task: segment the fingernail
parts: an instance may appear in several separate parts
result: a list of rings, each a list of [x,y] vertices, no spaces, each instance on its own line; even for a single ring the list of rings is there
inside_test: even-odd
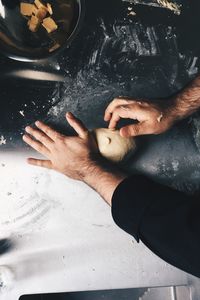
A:
[[[30,126],[27,126],[25,129],[25,131],[28,131],[26,132],[30,131]]]
[[[35,124],[37,126],[41,124],[41,122],[40,121],[36,121]]]
[[[120,131],[120,133],[121,137],[126,138],[129,136],[125,133],[127,132]]]
[[[120,133],[119,131],[121,137],[124,137],[124,135],[122,131],[120,129]]]
[[[75,116],[70,112],[67,113],[68,117],[73,118]]]

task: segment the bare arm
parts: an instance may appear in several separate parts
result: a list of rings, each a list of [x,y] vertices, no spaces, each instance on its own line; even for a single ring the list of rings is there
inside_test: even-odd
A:
[[[84,182],[92,188],[99,194],[100,194],[105,201],[111,206],[111,202],[113,194],[118,185],[128,176],[126,175],[115,168],[109,163],[101,161],[101,159],[98,160],[100,161],[95,164],[95,165],[91,166],[89,172],[87,172],[87,173],[83,179],[83,183]]]
[[[181,119],[186,117],[192,114],[200,108],[200,76],[199,76],[191,83],[180,93],[179,93],[175,99],[175,101],[174,112],[172,106],[172,111],[173,113],[176,117]]]
[[[167,100],[159,101],[159,103],[150,103],[149,101],[137,100],[131,100],[120,98],[115,99],[110,103],[105,112],[104,120],[109,122],[109,128],[115,128],[118,122],[122,118],[127,118],[139,121],[137,124],[126,126],[120,129],[120,134],[125,137],[135,136],[151,134],[159,134],[164,132],[174,125],[174,123],[191,115],[200,108],[200,76],[199,76],[174,98]]]

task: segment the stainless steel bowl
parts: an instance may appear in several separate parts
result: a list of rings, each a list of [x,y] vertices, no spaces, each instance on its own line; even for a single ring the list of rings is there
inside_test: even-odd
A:
[[[69,45],[70,41],[75,37],[81,25],[84,14],[84,0],[42,0],[43,3],[51,3],[54,12],[53,17],[58,25],[58,29],[52,33],[48,34],[46,30],[40,26],[39,30],[35,33],[30,31],[27,25],[28,20],[20,14],[20,2],[24,2],[33,3],[33,0],[25,0],[21,1],[17,0],[0,0],[0,52],[10,58],[26,61],[32,61],[49,58],[57,53],[64,48]],[[69,10],[69,3],[71,8]]]

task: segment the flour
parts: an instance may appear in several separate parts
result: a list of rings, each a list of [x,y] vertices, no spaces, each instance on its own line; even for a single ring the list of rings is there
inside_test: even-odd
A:
[[[193,57],[192,59],[191,57],[191,61],[188,69],[188,74],[190,77],[196,75],[198,73],[198,69],[197,64],[198,59],[197,57]]]
[[[181,5],[176,4],[176,3],[169,0],[153,0],[149,1],[143,0],[123,0],[123,1],[135,4],[135,5],[139,4],[140,5],[145,5],[154,7],[158,7],[167,9],[173,12],[174,14],[179,15],[181,14]]]
[[[128,16],[136,16],[136,14],[134,10],[132,9],[134,8],[129,6],[128,9]]]
[[[18,112],[24,117],[25,115],[24,116],[24,111],[23,110]]]
[[[0,145],[5,145],[7,141],[6,140],[4,136],[2,134],[0,137]]]

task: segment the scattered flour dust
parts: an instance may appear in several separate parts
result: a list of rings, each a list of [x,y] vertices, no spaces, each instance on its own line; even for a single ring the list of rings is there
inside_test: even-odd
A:
[[[5,145],[7,141],[6,140],[4,136],[2,134],[0,137],[0,145]]]
[[[157,0],[158,4],[162,7],[170,10],[174,12],[175,14],[180,15],[181,11],[181,6],[171,1],[167,0]]]
[[[128,9],[128,16],[136,16],[136,14],[132,7],[129,6]]]
[[[134,4],[146,5],[155,7],[159,7],[164,8],[170,10],[174,12],[174,14],[179,15],[181,14],[181,5],[180,5],[174,2],[176,1],[166,0],[152,0],[148,1],[144,0],[124,0],[122,1],[128,2]]]
[[[22,110],[18,112],[24,117],[25,115],[24,116],[24,111]]]

